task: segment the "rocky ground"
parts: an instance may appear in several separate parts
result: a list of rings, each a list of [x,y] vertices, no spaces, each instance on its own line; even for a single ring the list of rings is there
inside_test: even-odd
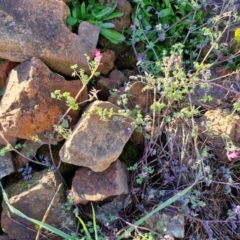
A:
[[[194,164],[193,143],[194,135],[185,143],[186,137],[192,135],[191,122],[173,122],[171,128],[165,129],[162,137],[156,138],[154,144],[158,145],[153,154],[145,153],[144,142],[144,133],[151,134],[152,128],[146,123],[143,134],[135,130],[135,120],[131,117],[120,117],[119,112],[124,104],[118,104],[119,93],[110,94],[115,88],[125,93],[126,87],[130,98],[126,104],[128,109],[133,111],[139,105],[139,114],[147,115],[146,109],[152,104],[156,96],[152,90],[143,91],[147,84],[138,77],[138,72],[132,67],[136,62],[133,50],[124,44],[114,45],[100,36],[99,27],[83,21],[79,26],[77,35],[65,24],[69,9],[64,1],[42,0],[1,0],[0,5],[0,58],[0,87],[1,91],[0,114],[0,145],[4,152],[0,158],[0,177],[8,195],[9,203],[27,216],[49,224],[66,232],[76,231],[75,215],[68,208],[68,203],[77,206],[82,217],[86,220],[91,214],[91,201],[95,204],[98,221],[107,227],[109,217],[123,211],[129,214],[126,221],[135,220],[133,206],[139,211],[145,213],[140,199],[146,201],[146,208],[173,196],[178,191],[173,191],[164,197],[159,194],[159,188],[145,185],[141,188],[133,183],[134,174],[127,169],[144,156],[154,161],[157,154],[159,169],[155,170],[152,182],[165,181],[170,175],[161,175],[161,171],[172,168],[163,155],[171,156],[171,160],[181,151],[181,167],[177,162],[171,170],[176,173],[184,165],[189,169],[184,178],[193,180]],[[226,150],[230,141],[235,148],[240,147],[240,135],[239,131],[240,117],[235,113],[229,115],[228,111],[239,95],[238,73],[226,74],[220,69],[211,69],[212,88],[209,92],[214,97],[207,105],[199,100],[207,93],[198,86],[189,100],[202,110],[202,115],[193,120],[199,130],[199,145],[207,144],[207,151],[214,153],[214,158],[223,165],[234,164],[239,160],[239,155],[234,151]],[[2,199],[0,240],[8,239],[25,240],[35,239],[40,227],[12,213]],[[156,214],[145,221],[144,228],[160,233],[163,227],[169,235],[169,239],[184,239],[186,225],[191,225],[181,213],[177,213],[172,209],[167,209]],[[97,68],[101,75],[95,77],[87,87],[78,78],[72,75],[73,70],[71,66],[77,64],[79,69],[84,69],[89,75],[89,66],[85,54],[94,60],[96,48],[100,50],[102,64]],[[124,12],[124,16],[114,21],[117,32],[130,27],[132,7],[127,0],[120,0],[117,7],[118,11]],[[70,93],[79,104],[77,110],[70,110],[66,102],[67,97],[52,97],[56,90]],[[42,230],[40,239],[61,239],[63,238]],[[88,101],[93,87],[99,91],[94,101]],[[234,232],[237,240],[240,234],[239,225]],[[120,230],[115,226],[111,228],[112,233]],[[183,202],[178,201],[174,207],[179,207]],[[240,201],[238,193],[234,193],[236,198]],[[168,142],[168,151],[163,145]],[[163,223],[160,228],[158,223],[161,219]],[[185,146],[180,151],[178,146]],[[130,78],[134,74],[135,79]]]

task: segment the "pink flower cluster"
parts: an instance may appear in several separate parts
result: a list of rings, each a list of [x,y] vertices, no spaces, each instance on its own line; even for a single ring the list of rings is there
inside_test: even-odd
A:
[[[227,154],[226,154],[230,162],[231,161],[235,161],[239,159],[240,159],[240,155],[239,152],[235,151],[229,152],[231,151],[227,151]]]
[[[94,52],[94,60],[98,62],[99,63],[100,63],[102,58],[102,54],[101,54],[100,50],[96,49]]]

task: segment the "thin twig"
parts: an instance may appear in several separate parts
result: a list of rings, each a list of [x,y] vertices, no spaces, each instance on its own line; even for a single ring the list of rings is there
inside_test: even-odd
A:
[[[62,188],[62,183],[60,183],[50,203],[43,217],[41,222],[44,223],[45,223],[46,220],[49,214],[51,208],[57,195],[60,190],[61,186]],[[42,228],[42,226],[40,226],[37,233],[35,240],[38,240],[41,234]]]

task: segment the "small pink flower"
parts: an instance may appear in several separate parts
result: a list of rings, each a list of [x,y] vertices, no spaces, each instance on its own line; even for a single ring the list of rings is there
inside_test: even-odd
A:
[[[91,91],[88,92],[96,99],[98,99],[97,94],[98,93],[102,90],[98,90],[93,87],[92,87]]]
[[[94,60],[98,62],[99,64],[102,58],[102,55],[100,51],[101,50],[96,49],[94,52]]]
[[[238,159],[239,159],[240,155],[239,156],[239,152],[235,151],[231,152],[227,151],[227,156],[229,160],[230,161],[234,161]]]
[[[173,61],[175,62],[179,62],[179,58],[176,56],[174,56]]]
[[[131,24],[130,28],[133,32],[134,31],[136,30],[136,26],[133,24]]]

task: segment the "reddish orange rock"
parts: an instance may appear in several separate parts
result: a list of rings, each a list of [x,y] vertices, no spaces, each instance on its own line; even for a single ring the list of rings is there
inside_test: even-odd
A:
[[[6,85],[6,83],[8,75],[12,69],[16,67],[19,63],[15,62],[10,62],[12,61],[0,59],[0,89],[3,89]]]
[[[101,201],[108,197],[113,196],[124,194],[128,194],[128,172],[125,165],[121,161],[117,160],[110,165],[109,168],[102,172],[93,172],[88,168],[81,168],[77,170],[73,179],[72,186],[72,193],[76,203],[86,204],[89,201]]]

